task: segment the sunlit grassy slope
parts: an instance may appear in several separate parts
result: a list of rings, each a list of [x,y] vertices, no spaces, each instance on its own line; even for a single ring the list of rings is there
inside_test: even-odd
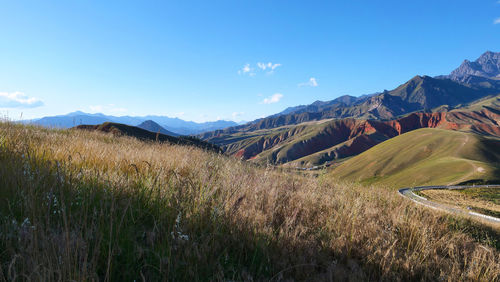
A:
[[[473,180],[481,180],[492,181],[500,179],[500,139],[487,138],[471,133],[456,131],[426,128],[409,132],[384,142],[343,163],[331,172],[337,177],[367,183],[379,183],[388,185],[396,188],[399,187],[421,185],[438,185],[455,184]]]
[[[470,280],[493,281],[500,279],[499,233],[464,219],[456,218],[417,206],[384,187],[364,187],[348,183],[337,183],[327,175],[316,178],[303,177],[271,169],[261,169],[219,154],[192,147],[140,141],[129,137],[117,137],[111,134],[74,130],[51,130],[0,122],[0,280],[71,281],[99,280],[110,281],[275,281],[388,280],[392,281],[425,280]]]

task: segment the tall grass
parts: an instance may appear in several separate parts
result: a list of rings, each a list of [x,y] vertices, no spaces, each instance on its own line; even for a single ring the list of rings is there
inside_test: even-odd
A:
[[[217,154],[190,147],[141,142],[132,138],[69,130],[50,130],[5,122],[0,124],[0,280],[116,280],[120,281],[145,280],[199,281],[214,280],[336,280],[465,280],[494,281],[500,279],[500,252],[488,242],[479,242],[461,228],[449,228],[454,218],[416,206],[383,187],[365,187],[339,182],[327,175],[315,178],[255,167]]]

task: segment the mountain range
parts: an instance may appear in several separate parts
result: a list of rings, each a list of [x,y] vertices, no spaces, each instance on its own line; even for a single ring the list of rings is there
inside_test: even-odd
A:
[[[400,117],[413,112],[424,111],[422,112],[449,110],[456,108],[481,98],[496,94],[500,88],[500,53],[487,51],[474,62],[466,60],[456,69],[449,74],[435,77],[423,76],[415,76],[407,82],[390,91],[386,90],[373,94],[363,95],[358,97],[347,95],[342,96],[330,101],[317,101],[311,104],[287,108],[282,112],[244,124],[222,120],[211,122],[198,123],[164,116],[113,116],[101,114],[91,114],[78,111],[64,115],[52,116],[26,121],[48,127],[54,127],[67,128],[82,124],[96,125],[105,122],[113,122],[136,126],[147,121],[153,121],[165,130],[164,134],[179,135],[192,135],[206,133],[199,137],[206,138],[217,135],[252,131],[327,119],[358,118],[363,119],[388,120]],[[151,128],[155,133],[159,128]]]
[[[222,146],[229,155],[234,155],[245,160],[249,159],[254,162],[280,164],[290,163],[297,166],[310,166],[319,165],[329,161],[354,156],[377,144],[394,137],[416,129],[429,127],[434,128],[466,130],[480,134],[495,136],[500,136],[500,111],[494,109],[500,108],[500,95],[460,109],[444,112],[422,113],[424,112],[413,113],[400,118],[386,121],[348,118],[344,119],[328,119],[284,126],[278,128],[262,129],[255,131],[247,131],[226,135],[220,135],[207,138],[208,133],[204,134],[205,140]]]
[[[218,145],[229,155],[256,163],[277,165],[296,168],[311,168],[323,165],[336,167],[348,159],[381,146],[398,136],[423,128],[438,130],[466,132],[470,140],[492,140],[494,146],[488,146],[489,150],[495,150],[494,155],[500,152],[500,54],[487,51],[474,62],[467,61],[449,74],[435,77],[425,76],[416,76],[394,89],[360,97],[342,96],[330,101],[317,101],[311,104],[288,108],[277,114],[245,124],[208,132],[198,135],[202,139]],[[498,159],[493,159],[490,168],[484,170],[492,173],[494,178],[499,166]],[[350,175],[349,169],[344,166],[342,175]],[[367,179],[376,175],[380,171],[374,171],[372,175],[362,175]],[[447,148],[447,144],[436,144],[436,148]],[[394,156],[381,154],[382,157],[393,158]],[[407,138],[401,138],[402,142],[409,142]],[[478,141],[473,144],[483,144],[483,141]],[[377,156],[385,150],[378,150]],[[441,132],[435,136],[444,136]],[[487,156],[480,160],[489,160]],[[459,148],[470,148],[465,145]]]
[[[467,61],[449,74],[434,77],[417,75],[394,89],[357,97],[345,95],[330,101],[317,101],[309,105],[290,107],[276,114],[240,125],[234,122],[222,121],[199,123],[189,122],[176,118],[157,116],[134,117],[128,116],[119,117],[77,112],[66,115],[42,118],[31,122],[47,126],[72,127],[134,137],[142,140],[161,141],[184,145],[193,145],[228,155],[257,164],[279,166],[293,169],[308,170],[326,167],[337,176],[366,183],[380,182],[388,184],[403,183],[405,179],[415,179],[414,184],[449,184],[476,181],[500,181],[500,53],[486,52],[473,62]],[[439,168],[439,176],[427,177]],[[197,133],[196,137],[178,136]],[[425,176],[416,180],[412,174]],[[406,156],[413,156],[406,162]]]
[[[480,144],[490,144],[482,147],[495,151],[475,154],[493,180],[499,170],[498,158],[490,159],[487,155],[498,155],[500,148],[500,54],[488,51],[472,62],[467,60],[449,74],[434,77],[417,75],[394,89],[357,97],[345,95],[329,101],[317,101],[311,104],[290,107],[276,114],[240,125],[230,121],[222,121],[199,123],[161,116],[146,116],[142,117],[124,116],[120,117],[76,112],[60,116],[46,117],[29,122],[46,126],[67,128],[85,124],[77,127],[108,132],[115,132],[140,138],[147,136],[151,140],[161,135],[166,141],[186,144],[186,140],[168,139],[181,135],[193,135],[220,148],[226,154],[258,164],[269,164],[292,168],[309,169],[322,166],[330,166],[344,177],[354,176],[366,182],[376,179],[392,180],[391,176],[379,174],[389,172],[382,168],[360,174],[350,170],[358,165],[341,165],[351,159],[361,160],[355,156],[370,155],[391,159],[398,158],[393,151],[379,148],[414,146],[409,138],[396,138],[426,128],[437,130],[435,140],[451,140],[445,132],[454,131],[467,133],[453,139],[479,140],[468,145],[458,146],[458,151],[464,148],[479,148]],[[446,144],[436,141],[435,150],[449,148]],[[408,143],[395,145],[393,139]],[[442,156],[442,152],[434,152],[436,156]],[[197,144],[206,147],[206,143]],[[483,148],[474,151],[483,152]],[[453,158],[446,149],[449,158]],[[427,155],[426,150],[421,156]]]
[[[31,123],[47,127],[65,128],[69,128],[81,125],[97,125],[106,122],[111,122],[124,124],[128,125],[137,126],[147,121],[153,121],[165,130],[170,132],[170,135],[187,135],[198,134],[203,132],[216,130],[232,126],[239,125],[237,122],[221,120],[209,122],[198,123],[191,121],[187,121],[177,118],[172,118],[165,116],[158,116],[154,115],[144,116],[116,116],[106,115],[99,113],[93,114],[77,111],[64,115],[51,116],[30,120],[25,120],[24,123]],[[157,128],[152,130],[156,132]]]
[[[310,105],[290,108],[279,114],[257,120],[250,123],[213,132],[212,135],[229,134],[241,131],[249,131],[273,128],[288,125],[298,124],[304,122],[328,119],[357,118],[366,119],[387,120],[399,117],[413,112],[422,111],[426,112],[453,109],[487,96],[499,93],[500,81],[486,78],[474,79],[470,75],[468,79],[469,83],[464,83],[446,78],[434,78],[427,76],[416,76],[393,90],[361,97],[343,96],[334,100],[325,102],[318,101]],[[210,133],[206,133],[201,137],[209,139]]]

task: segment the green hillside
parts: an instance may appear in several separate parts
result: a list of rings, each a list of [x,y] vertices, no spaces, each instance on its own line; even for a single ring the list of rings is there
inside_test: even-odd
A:
[[[366,184],[380,183],[395,187],[422,185],[435,185],[455,184],[478,179],[492,181],[500,179],[500,140],[482,137],[477,134],[446,130],[426,128],[409,132],[381,143],[353,158],[348,160],[333,170],[333,174],[339,178],[359,181]]]
[[[455,109],[452,111],[480,111],[486,109],[487,109],[494,112],[495,113],[500,113],[500,95],[496,95],[491,97],[491,96],[475,101],[472,103],[461,108]]]

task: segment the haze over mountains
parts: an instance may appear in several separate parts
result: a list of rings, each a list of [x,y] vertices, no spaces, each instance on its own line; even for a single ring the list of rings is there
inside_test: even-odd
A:
[[[85,113],[80,111],[76,111],[65,115],[52,116],[26,121],[27,122],[49,127],[68,128],[80,125],[97,125],[106,122],[122,123],[128,125],[137,126],[144,122],[151,120],[153,121],[166,130],[171,132],[173,136],[178,135],[190,135],[225,128],[231,126],[239,125],[235,122],[222,120],[201,123],[197,123],[192,121],[185,121],[181,119],[164,116],[144,116],[140,117],[136,116],[114,116],[101,114],[99,113],[95,114]]]

